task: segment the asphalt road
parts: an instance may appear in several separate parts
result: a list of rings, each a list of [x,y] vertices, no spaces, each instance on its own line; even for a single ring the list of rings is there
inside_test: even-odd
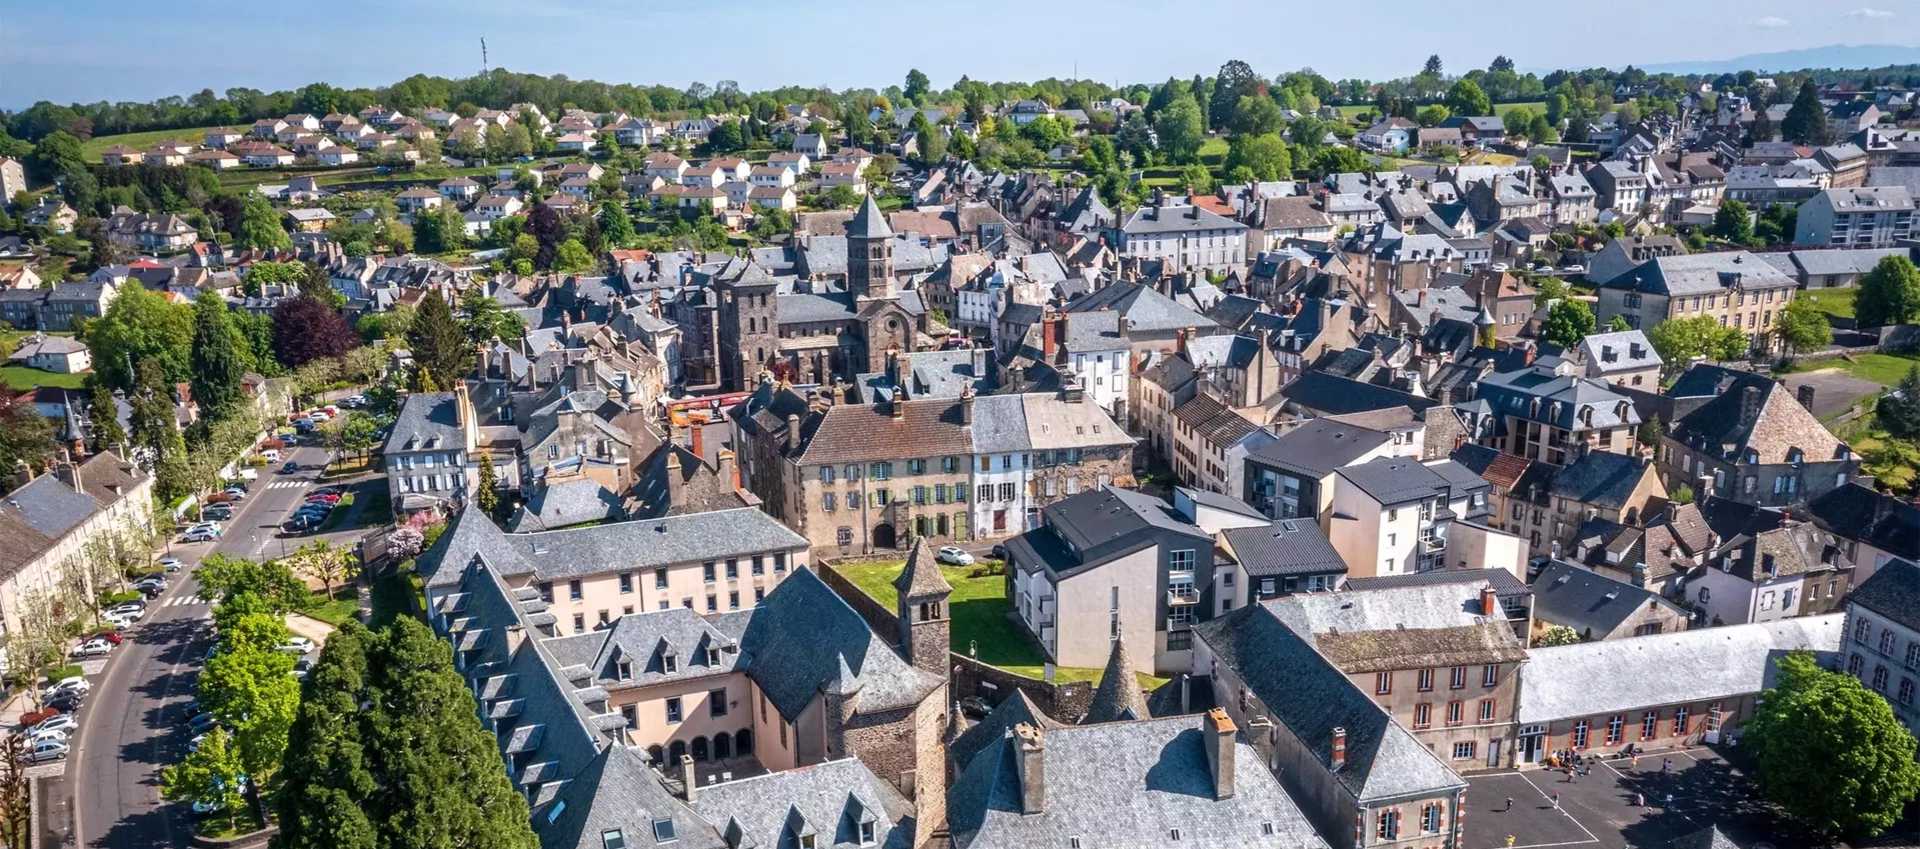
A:
[[[278,526],[303,499],[317,477],[326,452],[316,447],[299,447],[293,457],[304,467],[293,475],[279,475],[277,466],[264,469],[217,544],[172,545],[172,553],[189,567],[175,575],[168,590],[150,604],[149,614],[109,657],[104,673],[93,679],[92,698],[80,712],[81,726],[65,777],[45,782],[51,802],[70,798],[75,821],[67,846],[143,849],[186,846],[192,836],[190,806],[163,801],[159,791],[160,771],[186,756],[185,704],[193,699],[200,662],[209,643],[211,605],[196,598],[200,584],[190,576],[200,558],[215,552],[252,558],[281,555]],[[304,541],[297,537],[285,540],[289,550]]]

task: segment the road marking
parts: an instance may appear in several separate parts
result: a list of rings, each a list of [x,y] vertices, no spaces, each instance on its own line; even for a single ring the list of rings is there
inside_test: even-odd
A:
[[[1578,827],[1588,837],[1587,841],[1553,844],[1540,844],[1539,846],[1578,845],[1582,843],[1595,843],[1599,842],[1596,836],[1589,830],[1561,804],[1554,804],[1555,809],[1564,815]],[[1552,795],[1542,788],[1523,771],[1519,775],[1549,802],[1553,801]]]

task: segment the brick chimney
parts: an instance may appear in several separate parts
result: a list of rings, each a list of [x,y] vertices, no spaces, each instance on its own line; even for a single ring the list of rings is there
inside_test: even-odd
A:
[[[1204,746],[1216,800],[1224,800],[1232,798],[1235,792],[1235,764],[1237,727],[1223,709],[1216,707],[1203,715],[1202,724]]]
[[[1762,406],[1761,391],[1758,387],[1748,386],[1743,389],[1741,394],[1740,425],[1743,429],[1750,429],[1757,421]]]
[[[1808,384],[1804,384],[1796,388],[1796,397],[1799,403],[1810,412],[1814,409],[1815,395],[1815,387]]]
[[[1034,726],[1022,723],[1011,730],[1010,735],[1017,750],[1016,770],[1020,788],[1021,814],[1041,813],[1045,808],[1045,746],[1044,733]]]
[[[703,429],[704,423],[695,419],[691,423],[691,437],[690,450],[699,461],[703,462],[706,456],[704,449]]]
[[[1497,593],[1495,589],[1489,586],[1481,589],[1479,603],[1481,616],[1490,617],[1495,615],[1497,608]]]
[[[1332,745],[1330,757],[1330,770],[1337,772],[1344,767],[1346,760],[1347,733],[1345,727],[1336,727],[1331,730],[1332,738]]]

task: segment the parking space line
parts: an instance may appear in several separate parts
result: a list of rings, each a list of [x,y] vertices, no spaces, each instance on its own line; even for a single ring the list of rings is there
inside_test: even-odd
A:
[[[1598,838],[1576,818],[1566,810],[1562,803],[1554,803],[1555,810],[1567,817],[1578,828],[1589,838],[1585,843],[1599,843]],[[1552,796],[1522,771],[1520,775],[1548,801],[1553,801]],[[1578,845],[1574,844],[1544,844],[1547,845]]]

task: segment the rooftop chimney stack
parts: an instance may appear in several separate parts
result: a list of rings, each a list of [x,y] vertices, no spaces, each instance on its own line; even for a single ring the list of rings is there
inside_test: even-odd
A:
[[[1813,411],[1815,398],[1815,387],[1811,385],[1803,385],[1797,387],[1796,394],[1797,399],[1801,405],[1809,411]]]
[[[971,424],[975,397],[972,387],[970,385],[963,388],[960,398],[960,404],[961,424],[966,425]]]
[[[1202,722],[1205,751],[1214,789],[1214,799],[1225,800],[1233,797],[1235,790],[1235,763],[1237,727],[1223,709],[1217,707],[1204,714]]]
[[[685,801],[691,804],[697,802],[698,796],[696,768],[692,756],[683,754],[679,760],[684,782],[684,794]]]
[[[800,417],[796,414],[788,414],[787,419],[787,436],[790,449],[797,450],[801,441],[801,432]]]
[[[1330,770],[1337,772],[1343,768],[1346,762],[1347,733],[1345,727],[1336,727],[1331,730],[1332,738],[1332,745],[1330,757]]]
[[[1489,586],[1481,589],[1480,594],[1480,611],[1482,616],[1489,617],[1494,616],[1497,609],[1497,595],[1496,590]]]
[[[1045,808],[1045,773],[1044,769],[1045,747],[1044,733],[1036,727],[1023,723],[1015,727],[1012,732],[1017,750],[1016,770],[1020,786],[1021,814],[1041,813]]]
[[[1741,394],[1740,425],[1743,429],[1751,428],[1756,424],[1761,408],[1761,391],[1758,387],[1748,386],[1743,389]]]

